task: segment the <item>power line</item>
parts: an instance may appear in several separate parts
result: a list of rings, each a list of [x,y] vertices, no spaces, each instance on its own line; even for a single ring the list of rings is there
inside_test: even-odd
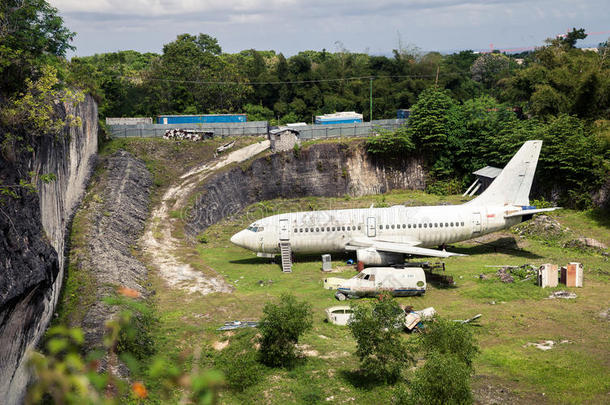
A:
[[[428,75],[390,75],[368,76],[349,77],[345,78],[322,79],[308,80],[286,81],[249,82],[237,81],[212,81],[190,80],[183,80],[159,78],[147,78],[147,80],[160,81],[178,83],[205,84],[217,84],[221,85],[232,84],[259,85],[299,84],[333,82],[345,81],[366,80],[373,80],[385,78],[433,78],[437,76],[437,74],[432,74]],[[141,80],[141,77],[128,76],[118,75],[117,77],[126,79]],[[439,73],[440,76],[454,74],[456,73]]]

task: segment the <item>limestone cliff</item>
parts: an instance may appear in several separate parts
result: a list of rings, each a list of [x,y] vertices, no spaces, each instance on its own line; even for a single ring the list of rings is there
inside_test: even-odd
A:
[[[321,143],[299,150],[278,153],[252,161],[247,167],[237,167],[213,176],[195,191],[195,201],[188,211],[186,230],[191,235],[196,235],[226,216],[233,214],[255,202],[283,197],[288,198],[307,196],[330,196],[378,194],[394,189],[425,189],[425,173],[421,158],[414,156],[407,156],[402,159],[390,162],[374,158],[365,152],[362,146],[356,143]]]
[[[29,378],[26,366],[26,353],[37,345],[50,321],[61,289],[63,273],[66,234],[71,217],[84,191],[97,150],[97,105],[91,96],[87,96],[84,101],[76,105],[59,105],[62,115],[72,114],[81,118],[82,126],[65,128],[63,135],[55,137],[42,136],[37,138],[33,153],[9,161],[0,155],[0,184],[14,184],[21,178],[25,178],[30,170],[40,174],[53,173],[57,179],[46,184],[41,181],[37,184],[37,194],[16,187],[19,198],[4,197],[0,206],[0,395],[3,403],[12,404],[21,402]]]

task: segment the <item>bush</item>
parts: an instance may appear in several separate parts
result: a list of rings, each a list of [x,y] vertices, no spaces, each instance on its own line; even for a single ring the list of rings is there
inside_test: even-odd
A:
[[[471,369],[473,360],[479,350],[475,340],[468,326],[441,318],[435,318],[435,322],[429,323],[426,332],[422,336],[421,344],[424,351],[427,355],[438,353],[442,355],[453,355]]]
[[[126,325],[121,328],[118,338],[116,349],[118,353],[128,353],[140,360],[144,359],[152,355],[156,352],[156,347],[152,332],[159,322],[152,303],[143,300],[139,301],[128,299],[124,297],[118,296],[104,299],[105,302],[110,305],[115,305],[121,308],[122,313],[129,321]]]
[[[396,396],[397,403],[402,404],[419,404],[432,405],[455,404],[471,404],[473,400],[472,394],[470,388],[470,369],[459,359],[455,355],[432,352],[427,359],[425,364],[416,371],[410,385],[411,390],[408,394],[405,390],[399,390]]]
[[[349,325],[350,330],[356,341],[357,345],[356,355],[360,358],[361,369],[367,378],[382,382],[393,383],[397,381],[401,375],[401,371],[412,365],[414,361],[409,348],[401,336],[404,313],[395,300],[390,297],[381,296],[373,305],[354,305],[354,313]]]
[[[209,242],[207,235],[204,233],[200,233],[196,238],[199,243],[206,244]]]
[[[431,183],[426,186],[426,192],[430,194],[440,195],[444,196],[449,195],[460,194],[462,187],[461,182],[456,179],[450,179],[452,180],[440,181],[436,181]]]
[[[263,316],[259,324],[259,328],[261,335],[260,342],[261,346],[260,349],[261,361],[265,364],[272,367],[292,367],[299,356],[296,346],[301,335],[310,329],[313,324],[313,317],[310,305],[305,302],[298,302],[294,296],[285,294],[281,296],[279,304],[267,303],[263,309]]]
[[[230,345],[221,352],[216,359],[215,366],[224,373],[227,385],[233,390],[242,391],[251,386],[255,385],[262,379],[265,369],[258,361],[258,354],[253,347],[256,331],[252,330],[246,330],[237,334],[231,338]]]
[[[366,148],[368,152],[374,155],[381,155],[385,157],[389,157],[402,158],[414,149],[415,147],[407,130],[407,127],[401,127],[394,131],[379,129],[380,135],[369,137],[366,142]]]

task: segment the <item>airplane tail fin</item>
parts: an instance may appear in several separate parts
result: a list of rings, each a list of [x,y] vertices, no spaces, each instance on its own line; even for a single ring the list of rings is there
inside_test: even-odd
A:
[[[529,195],[541,148],[542,144],[542,140],[532,140],[524,143],[521,147],[487,189],[480,195],[468,203],[475,205],[516,205],[525,206],[529,205]]]

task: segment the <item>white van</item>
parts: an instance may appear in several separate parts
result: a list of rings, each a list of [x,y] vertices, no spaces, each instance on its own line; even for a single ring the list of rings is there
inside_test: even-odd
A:
[[[424,270],[420,267],[397,268],[391,267],[373,267],[365,269],[353,278],[347,280],[339,285],[335,297],[340,300],[344,300],[348,297],[353,298],[358,297],[375,296],[385,292],[389,293],[394,296],[402,296],[423,295],[426,290],[426,280]]]

